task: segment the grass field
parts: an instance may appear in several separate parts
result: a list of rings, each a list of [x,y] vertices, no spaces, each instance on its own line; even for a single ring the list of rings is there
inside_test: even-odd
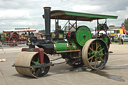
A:
[[[119,44],[119,42],[110,42],[113,44]],[[124,42],[124,44],[128,44],[128,42]]]

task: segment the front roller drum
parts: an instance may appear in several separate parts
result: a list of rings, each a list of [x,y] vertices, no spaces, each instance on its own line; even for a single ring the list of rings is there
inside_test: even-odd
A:
[[[32,66],[36,66],[40,65],[39,60],[39,53],[37,52],[22,52],[20,53],[19,53],[15,61],[15,68],[19,74],[23,75],[38,78],[36,77],[41,77],[47,74],[50,68],[50,66],[39,68],[28,68]],[[50,63],[50,61],[47,55],[44,54],[44,63],[47,63],[45,64]]]
[[[107,62],[108,58],[108,51],[107,46],[103,40],[97,39],[91,39],[87,41],[84,46],[82,50],[82,58],[85,65],[86,66],[91,69],[98,70],[104,68]]]

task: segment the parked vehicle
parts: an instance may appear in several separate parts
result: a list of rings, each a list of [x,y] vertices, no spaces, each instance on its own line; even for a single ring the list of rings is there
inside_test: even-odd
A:
[[[128,43],[128,35],[124,34],[116,34],[114,37],[114,42],[118,42],[119,40],[119,36],[122,35],[123,39],[124,43],[125,42],[127,41]]]
[[[122,29],[120,28],[114,28],[116,29],[112,29],[110,32],[110,37],[113,42],[114,40],[114,36],[118,34],[124,34]]]
[[[63,63],[65,63],[71,66],[76,67],[86,66],[88,68],[95,70],[99,70],[105,67],[105,66],[107,62],[109,53],[108,52],[109,42],[109,38],[106,36],[99,36],[99,32],[97,33],[98,37],[97,37],[94,39],[92,39],[91,31],[90,30],[88,26],[82,25],[78,27],[78,21],[90,21],[97,20],[97,30],[100,31],[102,30],[107,31],[108,27],[107,24],[106,19],[117,19],[118,16],[92,14],[77,12],[66,11],[60,10],[56,10],[50,11],[51,7],[44,7],[44,13],[43,17],[45,20],[45,39],[37,39],[37,37],[33,36],[28,36],[27,41],[27,46],[28,44],[29,48],[22,48],[22,52],[18,54],[18,55],[13,66],[15,66],[16,69],[19,74],[37,78],[45,76],[48,72],[51,66]],[[54,33],[55,36],[51,37],[51,23],[50,25],[51,19],[54,19],[55,21],[55,29],[56,29]],[[58,54],[62,56],[60,58],[52,59],[54,60],[49,59],[50,57],[50,53],[51,55]],[[64,26],[63,28],[60,28],[61,25],[59,25],[59,20],[66,20],[67,22]],[[51,62],[62,58],[65,59],[65,62],[53,63]],[[105,23],[104,24],[100,24],[98,20],[100,19],[105,19]],[[70,26],[69,31],[65,31],[66,26]],[[76,23],[71,23],[72,20],[76,21],[74,22]],[[71,29],[73,29],[76,31],[71,31]]]
[[[111,29],[110,33],[110,37],[113,42],[114,40],[114,36],[118,34],[127,34],[125,29],[122,25],[122,27],[114,27],[114,29]]]

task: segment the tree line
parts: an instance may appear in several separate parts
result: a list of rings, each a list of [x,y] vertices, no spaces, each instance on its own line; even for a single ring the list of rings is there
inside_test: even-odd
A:
[[[128,19],[127,17],[121,25],[122,26],[124,26],[127,31],[128,29]]]

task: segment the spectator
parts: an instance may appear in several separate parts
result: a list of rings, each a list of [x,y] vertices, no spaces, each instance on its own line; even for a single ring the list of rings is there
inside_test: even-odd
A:
[[[120,34],[119,37],[119,44],[123,44],[123,35]]]
[[[4,44],[5,40],[5,36],[3,35],[2,34],[1,39],[2,44]]]
[[[121,35],[121,44],[123,44],[123,35]]]

